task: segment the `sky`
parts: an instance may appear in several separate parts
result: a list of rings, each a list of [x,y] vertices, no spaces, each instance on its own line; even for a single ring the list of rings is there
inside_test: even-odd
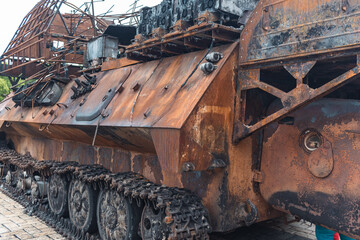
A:
[[[0,55],[2,54],[19,26],[22,20],[26,15],[40,0],[11,0],[9,1],[1,0],[0,5]],[[135,1],[133,0],[95,0],[95,15],[101,14],[106,12],[113,6],[111,14],[117,14],[124,13],[130,9],[130,5]],[[153,6],[161,2],[161,0],[140,0],[138,5],[147,6]],[[86,1],[76,0],[66,0],[78,6],[82,5]]]

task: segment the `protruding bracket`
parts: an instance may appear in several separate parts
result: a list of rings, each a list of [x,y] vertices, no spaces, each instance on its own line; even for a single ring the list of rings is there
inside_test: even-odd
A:
[[[269,6],[265,6],[267,7],[263,8],[263,12],[262,25],[263,30],[268,31],[270,30],[270,19]]]
[[[236,143],[239,141],[239,136],[246,132],[245,121],[246,110],[247,90],[257,88],[258,83],[260,83],[260,69],[238,70],[238,68],[234,68],[234,74],[235,96],[235,112],[234,116],[233,137],[233,142]]]
[[[309,61],[307,62],[297,63],[288,65],[284,65],[284,67],[297,81],[297,86],[301,85],[303,82],[303,80],[305,77],[310,71],[314,66],[316,63],[316,61]]]
[[[240,88],[237,85],[235,101],[235,115],[233,131],[233,143],[235,144],[252,133],[266,126],[271,123],[279,120],[298,108],[303,106],[332,92],[351,81],[360,75],[360,65],[357,66],[345,73],[335,78],[327,83],[316,89],[312,89],[307,85],[302,83],[288,93],[281,93],[280,90],[275,92],[273,87],[269,89],[262,88],[261,85],[268,84],[258,81],[256,77],[251,80],[249,77],[257,75],[251,75],[251,70],[244,70],[239,73]],[[284,107],[252,125],[247,125],[245,121],[246,104],[242,103],[247,101],[243,97],[247,93],[243,89],[250,89],[255,88],[262,89],[275,96],[279,95]],[[240,84],[243,80],[246,83],[244,88],[244,84]],[[309,63],[307,69],[311,69]]]
[[[253,172],[253,181],[258,183],[262,183],[263,181],[263,173],[261,171],[255,170]]]

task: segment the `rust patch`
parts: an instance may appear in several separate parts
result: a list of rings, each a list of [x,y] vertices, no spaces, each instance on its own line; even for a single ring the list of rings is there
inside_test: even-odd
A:
[[[280,59],[283,60],[291,59],[312,54],[326,54],[338,48],[350,48],[359,47],[359,28],[358,24],[359,18],[359,2],[355,1],[349,4],[341,4],[340,1],[324,0],[317,1],[309,0],[299,0],[285,1],[272,0],[268,1],[261,1],[258,5],[241,35],[240,63],[246,65],[271,61]]]
[[[324,178],[330,175],[333,169],[334,165],[333,155],[332,150],[331,143],[327,141],[326,141],[323,146],[319,149],[315,150],[310,156],[308,162],[308,167],[311,173],[315,176],[320,178]]]
[[[264,177],[260,187],[262,196],[277,209],[291,213],[312,222],[323,225],[348,235],[359,236],[360,224],[358,213],[358,203],[359,195],[357,190],[360,186],[359,148],[354,146],[351,142],[358,142],[360,137],[357,133],[360,127],[356,124],[360,119],[360,103],[355,100],[321,99],[293,113],[294,125],[280,125],[274,122],[275,127],[265,129],[265,138],[263,148],[261,167]],[[319,138],[307,138],[303,136],[312,132],[321,134]]]

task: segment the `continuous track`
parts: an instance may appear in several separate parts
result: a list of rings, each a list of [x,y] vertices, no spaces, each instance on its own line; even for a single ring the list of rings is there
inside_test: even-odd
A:
[[[23,181],[19,172],[27,172],[33,184],[36,175],[45,182],[51,177],[57,175],[69,182],[79,181],[84,186],[89,186],[95,192],[93,201],[97,202],[99,191],[101,196],[115,196],[114,199],[122,199],[129,202],[129,206],[135,206],[136,210],[142,212],[141,220],[139,224],[134,216],[130,216],[131,224],[138,224],[134,229],[140,228],[136,232],[145,239],[209,239],[208,235],[211,230],[208,220],[208,213],[198,197],[187,190],[157,185],[151,182],[139,174],[131,172],[125,173],[113,173],[99,165],[82,165],[76,162],[37,161],[28,155],[21,155],[7,147],[4,141],[0,143],[0,161],[3,165],[2,179],[9,170],[12,174],[10,181],[4,181],[2,190],[8,195],[19,202],[32,212],[54,228],[61,234],[70,239],[101,239],[97,231],[89,231],[76,227],[73,219],[69,219],[65,214],[55,214],[51,209],[43,196],[36,199],[26,194],[24,190],[15,185],[11,182]],[[100,227],[108,239],[118,237],[122,230],[116,224],[118,218],[113,218],[118,212],[111,211],[111,203],[107,207],[105,202],[105,208],[97,208],[106,210],[95,213],[101,217],[106,218],[106,226],[115,223],[113,227]],[[65,189],[51,189],[51,194],[58,196],[58,192]],[[139,236],[126,236],[131,239],[135,239]],[[73,210],[69,207],[70,215]],[[83,221],[80,215],[79,220]],[[73,196],[69,196],[70,201]],[[148,222],[144,222],[144,217]],[[9,178],[10,174],[5,177]]]

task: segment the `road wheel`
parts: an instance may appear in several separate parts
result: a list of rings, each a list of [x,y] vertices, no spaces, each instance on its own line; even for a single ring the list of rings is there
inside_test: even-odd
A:
[[[164,224],[165,213],[159,209],[155,210],[152,206],[148,205],[144,207],[141,219],[141,225],[140,223],[141,231],[141,236],[143,240],[156,240],[167,239],[167,236],[168,230],[165,223]]]
[[[130,203],[129,199],[122,194],[120,194],[114,190],[102,190],[99,195],[97,206],[97,222],[100,235],[102,239],[107,240],[111,240],[122,239],[126,240],[139,239],[138,232],[139,225],[140,219],[140,208]]]
[[[67,217],[68,215],[68,195],[69,183],[65,177],[57,174],[55,174],[50,177],[48,187],[48,199],[50,208],[52,212],[61,217]]]
[[[83,182],[77,179],[73,179],[70,184],[68,197],[69,211],[69,216],[71,221],[75,227],[82,231],[92,233],[96,232],[97,228],[96,223],[96,196],[97,194],[90,185]]]

